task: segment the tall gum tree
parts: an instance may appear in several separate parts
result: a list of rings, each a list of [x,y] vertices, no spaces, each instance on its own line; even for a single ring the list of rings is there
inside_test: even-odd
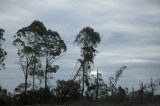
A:
[[[37,65],[39,61],[36,61],[40,58],[41,54],[41,48],[39,44],[41,43],[42,35],[46,34],[47,30],[43,24],[42,22],[38,21],[34,21],[32,24],[26,27],[22,28],[18,30],[14,37],[13,45],[17,47],[18,48],[18,52],[17,53],[19,57],[19,62],[24,74],[25,80],[25,94],[27,93],[28,77],[28,76],[30,73],[33,77],[33,90],[34,88],[34,77],[38,67],[37,66]]]
[[[81,49],[81,59],[79,59],[81,63],[82,69],[81,67],[82,71],[82,89],[81,93],[83,96],[85,84],[86,84],[86,86],[89,86],[89,80],[88,82],[89,76],[90,75],[88,75],[90,71],[91,67],[91,66],[94,62],[93,63],[94,55],[95,57],[97,51],[96,48],[97,46],[100,42],[101,41],[99,33],[94,31],[94,29],[89,27],[84,27],[79,33],[76,37],[74,41]]]
[[[64,53],[66,50],[67,49],[65,44],[63,40],[61,38],[58,32],[54,31],[53,31],[49,29],[49,31],[48,29],[46,35],[43,35],[43,36],[40,46],[41,46],[42,54],[43,54],[42,56],[45,63],[44,66],[44,70],[43,68],[44,72],[45,88],[46,90],[48,87],[48,83],[47,83],[49,78],[50,78],[48,74],[51,73],[56,73],[56,72],[59,68],[59,66],[54,64],[54,63],[58,58],[59,60],[60,55]]]
[[[41,62],[41,58],[42,54],[40,43],[41,44],[43,36],[44,35],[46,34],[47,30],[43,24],[42,22],[35,20],[28,28],[30,32],[30,38],[31,36],[30,42],[32,49],[32,59],[30,68],[30,72],[29,73],[32,77],[33,82],[32,87],[34,91],[35,85],[35,75],[38,76],[43,76],[43,72],[41,68],[42,68]]]

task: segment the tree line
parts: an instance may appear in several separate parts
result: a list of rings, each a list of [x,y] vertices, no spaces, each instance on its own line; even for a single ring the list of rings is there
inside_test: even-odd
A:
[[[84,103],[88,103],[87,101],[99,103],[106,102],[111,102],[138,101],[142,102],[150,100],[155,101],[160,98],[160,95],[154,93],[160,88],[160,80],[155,80],[151,79],[150,83],[144,85],[143,82],[140,82],[140,88],[135,92],[133,87],[132,92],[128,92],[128,88],[124,88],[116,85],[122,73],[127,67],[125,66],[120,67],[120,69],[116,71],[115,76],[109,78],[109,85],[104,81],[101,73],[97,72],[96,76],[90,74],[94,67],[94,58],[98,52],[96,49],[101,40],[100,34],[90,27],[84,27],[76,36],[74,42],[80,48],[81,52],[81,58],[77,59],[80,65],[74,78],[69,80],[57,80],[55,87],[51,87],[47,82],[52,78],[53,74],[57,72],[60,66],[53,63],[58,59],[62,57],[60,56],[67,51],[67,46],[63,40],[60,36],[58,32],[46,28],[42,22],[35,20],[29,26],[21,28],[17,32],[14,36],[13,44],[17,50],[18,60],[19,58],[19,63],[18,63],[20,67],[23,72],[24,78],[24,82],[20,83],[15,89],[15,93],[16,94],[12,95],[6,92],[8,91],[0,86],[0,104],[12,105],[15,104],[55,104],[72,103],[75,101],[79,102],[80,99]],[[5,30],[0,28],[0,70],[5,69],[5,60],[8,53],[3,49],[2,45],[5,41],[4,36],[3,37]],[[76,77],[80,74],[80,79],[76,81]],[[44,87],[41,86],[42,80],[44,80]],[[36,83],[38,78],[39,82],[39,87],[37,83]]]

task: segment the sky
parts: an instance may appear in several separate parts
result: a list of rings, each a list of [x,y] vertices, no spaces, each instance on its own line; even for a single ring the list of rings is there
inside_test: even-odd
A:
[[[101,38],[101,41],[97,48],[98,52],[99,51],[94,60],[95,71],[97,68],[107,83],[109,77],[114,75],[115,71],[120,67],[124,65],[128,67],[127,68],[122,75],[118,83],[118,85],[126,86],[130,88],[134,86],[138,88],[139,82],[140,81],[148,82],[152,76],[153,80],[154,79],[160,78],[160,0],[0,0],[0,28],[5,29],[4,38],[5,36],[6,41],[3,45],[8,54],[5,62],[6,64],[6,69],[1,71],[0,72],[0,83],[3,88],[7,88],[9,91],[13,91],[16,86],[20,83],[24,81],[24,77],[22,71],[17,63],[18,63],[17,49],[12,45],[13,37],[16,34],[17,30],[30,25],[34,20],[38,20],[43,22],[47,29],[51,29],[58,32],[66,44],[67,46],[67,52],[58,60],[54,63],[60,66],[58,72],[53,75],[54,77],[50,84],[55,84],[57,79],[70,79],[72,75],[77,62],[77,59],[80,58],[80,49],[77,45],[73,43],[75,37],[83,27],[89,26],[99,33]]]

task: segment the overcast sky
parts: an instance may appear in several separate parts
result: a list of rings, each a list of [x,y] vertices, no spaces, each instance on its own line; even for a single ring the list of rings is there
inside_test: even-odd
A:
[[[99,32],[102,40],[97,49],[99,52],[95,58],[95,69],[99,68],[99,70],[103,75],[104,80],[107,82],[109,77],[113,75],[117,69],[121,66],[126,65],[127,67],[119,81],[118,85],[119,84],[130,87],[134,86],[138,86],[139,81],[147,82],[151,78],[156,79],[160,77],[160,0],[0,0],[0,27],[6,30],[4,36],[6,38],[6,42],[4,43],[4,47],[8,53],[6,64],[6,70],[0,71],[0,84],[11,91],[20,83],[23,82],[24,77],[22,72],[17,64],[18,60],[16,53],[17,52],[16,48],[12,46],[13,36],[20,28],[30,25],[34,20],[39,20],[43,22],[47,29],[51,29],[59,32],[62,38],[65,42],[67,46],[67,51],[62,58],[58,60],[55,64],[61,65],[59,71],[54,75],[55,79],[54,78],[53,83],[58,79],[66,79],[71,78],[77,59],[80,58],[80,50],[77,46],[72,43],[75,37],[84,26],[89,26],[95,29],[95,31]]]

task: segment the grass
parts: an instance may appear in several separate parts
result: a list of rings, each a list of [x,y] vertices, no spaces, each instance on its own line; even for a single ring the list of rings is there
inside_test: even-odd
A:
[[[153,104],[110,104],[96,105],[87,105],[83,104],[85,105],[79,105],[81,104],[77,105],[24,105],[27,106],[160,106],[160,104],[156,104],[152,103]]]

